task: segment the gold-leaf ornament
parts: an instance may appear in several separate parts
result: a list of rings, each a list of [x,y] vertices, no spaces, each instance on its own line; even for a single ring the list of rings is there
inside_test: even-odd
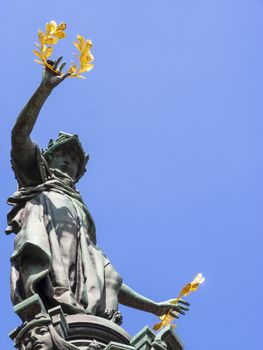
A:
[[[54,69],[52,65],[48,63],[48,60],[54,51],[53,46],[57,44],[59,40],[60,40],[66,37],[65,30],[67,26],[65,22],[58,24],[53,20],[46,24],[45,29],[45,33],[38,28],[38,34],[39,44],[35,43],[38,49],[39,50],[33,50],[33,52],[39,59],[34,61],[47,67],[57,75],[61,75],[61,73],[58,69]],[[71,77],[86,79],[79,74],[90,71],[94,67],[91,63],[94,59],[94,58],[90,51],[92,44],[91,40],[87,40],[81,35],[77,35],[77,41],[73,43],[79,51],[78,55],[74,55],[79,59],[79,66],[74,62],[69,68],[67,73],[71,74],[68,76]]]
[[[90,40],[85,40],[85,38],[81,35],[77,35],[77,41],[73,42],[74,46],[78,49],[79,53],[74,55],[79,59],[79,68],[75,62],[74,64],[74,61],[72,66],[70,66],[69,71],[72,72],[70,76],[71,77],[73,77],[85,79],[85,77],[81,76],[82,73],[90,71],[93,67],[94,65],[90,63],[94,60],[94,58],[92,54],[91,55],[90,49],[92,46],[92,41]]]
[[[169,302],[172,304],[177,304],[181,298],[188,295],[192,292],[197,290],[199,286],[199,285],[203,283],[205,279],[201,273],[198,273],[197,275],[192,282],[186,284],[181,290],[177,298]],[[154,325],[153,328],[155,330],[160,330],[166,326],[171,324],[173,322],[174,318],[171,314],[171,312],[176,313],[173,309],[170,309],[166,314],[159,317],[161,321],[161,322]],[[176,328],[176,325],[172,325],[172,327]]]

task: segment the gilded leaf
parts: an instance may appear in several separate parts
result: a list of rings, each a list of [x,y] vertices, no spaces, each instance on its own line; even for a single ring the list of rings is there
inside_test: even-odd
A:
[[[161,329],[162,325],[162,321],[161,323],[158,323],[153,326],[153,329],[157,331],[157,330]]]
[[[58,41],[60,39],[53,37],[50,36],[45,38],[45,43],[49,45],[55,45]]]
[[[50,35],[51,31],[51,27],[50,23],[46,23],[46,28],[45,26],[46,31],[46,35]]]
[[[81,47],[80,47],[79,43],[75,42],[73,42],[74,46],[80,51],[81,51]]]
[[[92,64],[88,63],[86,64],[80,68],[80,71],[79,69],[78,73],[82,73],[87,72],[93,69],[94,65]]]
[[[56,38],[61,39],[66,37],[66,33],[65,35],[64,31],[60,30],[58,30],[53,33],[53,34]]]
[[[85,81],[86,77],[76,74],[74,77],[73,75],[73,77],[81,79],[84,79]]]
[[[80,63],[81,67],[85,66],[88,62],[87,57],[86,55],[81,54],[80,57]]]
[[[90,48],[88,49],[92,48],[92,42],[89,38],[86,42],[86,47]]]
[[[46,35],[52,34],[57,28],[57,23],[53,20],[51,21],[48,23],[47,22],[46,29]],[[48,27],[48,32],[47,30]]]
[[[64,22],[62,22],[58,25],[57,30],[65,30],[66,28],[66,23]]]
[[[186,296],[190,293],[191,289],[191,283],[189,283],[183,287],[180,293],[181,296]]]
[[[203,277],[202,273],[198,273],[197,275],[191,283],[195,284],[196,283],[200,284],[204,282],[205,281],[205,277]]]
[[[80,60],[81,66],[83,66],[87,64],[88,63],[92,62],[94,59],[94,58],[91,54],[89,55],[85,54],[81,54],[80,56]]]
[[[89,63],[90,61],[91,63],[94,59],[94,56],[92,55],[90,51],[89,52],[87,55]]]
[[[38,30],[38,35],[40,43],[42,46],[44,44],[45,36],[43,32],[39,29]]]
[[[161,322],[154,325],[153,329],[156,330],[160,330],[171,323],[172,322],[174,318],[170,315],[169,314],[168,312],[167,314],[160,317],[161,321]]]
[[[81,52],[81,56],[83,60],[86,60],[86,62],[92,62],[94,60],[94,56],[91,53],[89,49],[86,49]]]
[[[42,59],[42,55],[38,52],[39,51],[33,50],[33,53],[38,57],[41,59]]]
[[[51,56],[53,52],[53,48],[51,47],[47,47],[46,52],[46,58],[50,57]]]
[[[68,70],[68,73],[72,74],[76,72],[77,68],[77,66],[75,65],[71,65]]]
[[[46,51],[46,45],[43,44],[41,47],[41,51],[43,55]]]
[[[83,36],[78,34],[77,37],[77,38],[79,41],[81,47],[83,47],[85,44],[85,40]]]

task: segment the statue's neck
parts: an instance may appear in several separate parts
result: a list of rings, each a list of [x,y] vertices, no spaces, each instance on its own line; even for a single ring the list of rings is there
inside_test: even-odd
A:
[[[67,173],[63,172],[60,170],[56,168],[50,168],[51,172],[52,172],[53,176],[57,178],[67,185],[75,189],[75,182]]]

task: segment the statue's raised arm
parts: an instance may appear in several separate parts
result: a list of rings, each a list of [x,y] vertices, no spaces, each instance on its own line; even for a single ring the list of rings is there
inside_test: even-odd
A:
[[[69,73],[58,75],[55,74],[45,66],[43,70],[42,80],[39,86],[19,115],[13,128],[11,140],[12,144],[12,153],[11,151],[13,165],[17,178],[21,186],[25,186],[30,185],[30,182],[37,182],[37,176],[35,168],[36,146],[32,141],[30,136],[38,117],[40,110],[48,97],[56,86],[62,82],[65,78],[69,76]],[[61,72],[65,64],[65,61],[60,65],[62,58],[61,56],[57,61],[49,61],[49,63],[53,65],[54,68]]]

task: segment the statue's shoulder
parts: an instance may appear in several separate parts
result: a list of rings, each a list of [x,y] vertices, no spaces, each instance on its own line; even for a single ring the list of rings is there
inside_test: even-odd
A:
[[[15,177],[18,183],[19,187],[32,187],[36,186],[41,183],[45,182],[50,176],[51,172],[46,160],[43,155],[43,152],[36,143],[34,149],[33,157],[30,157],[30,159],[23,159],[20,155],[15,153],[16,152],[11,151],[11,163],[13,171],[14,171]]]

